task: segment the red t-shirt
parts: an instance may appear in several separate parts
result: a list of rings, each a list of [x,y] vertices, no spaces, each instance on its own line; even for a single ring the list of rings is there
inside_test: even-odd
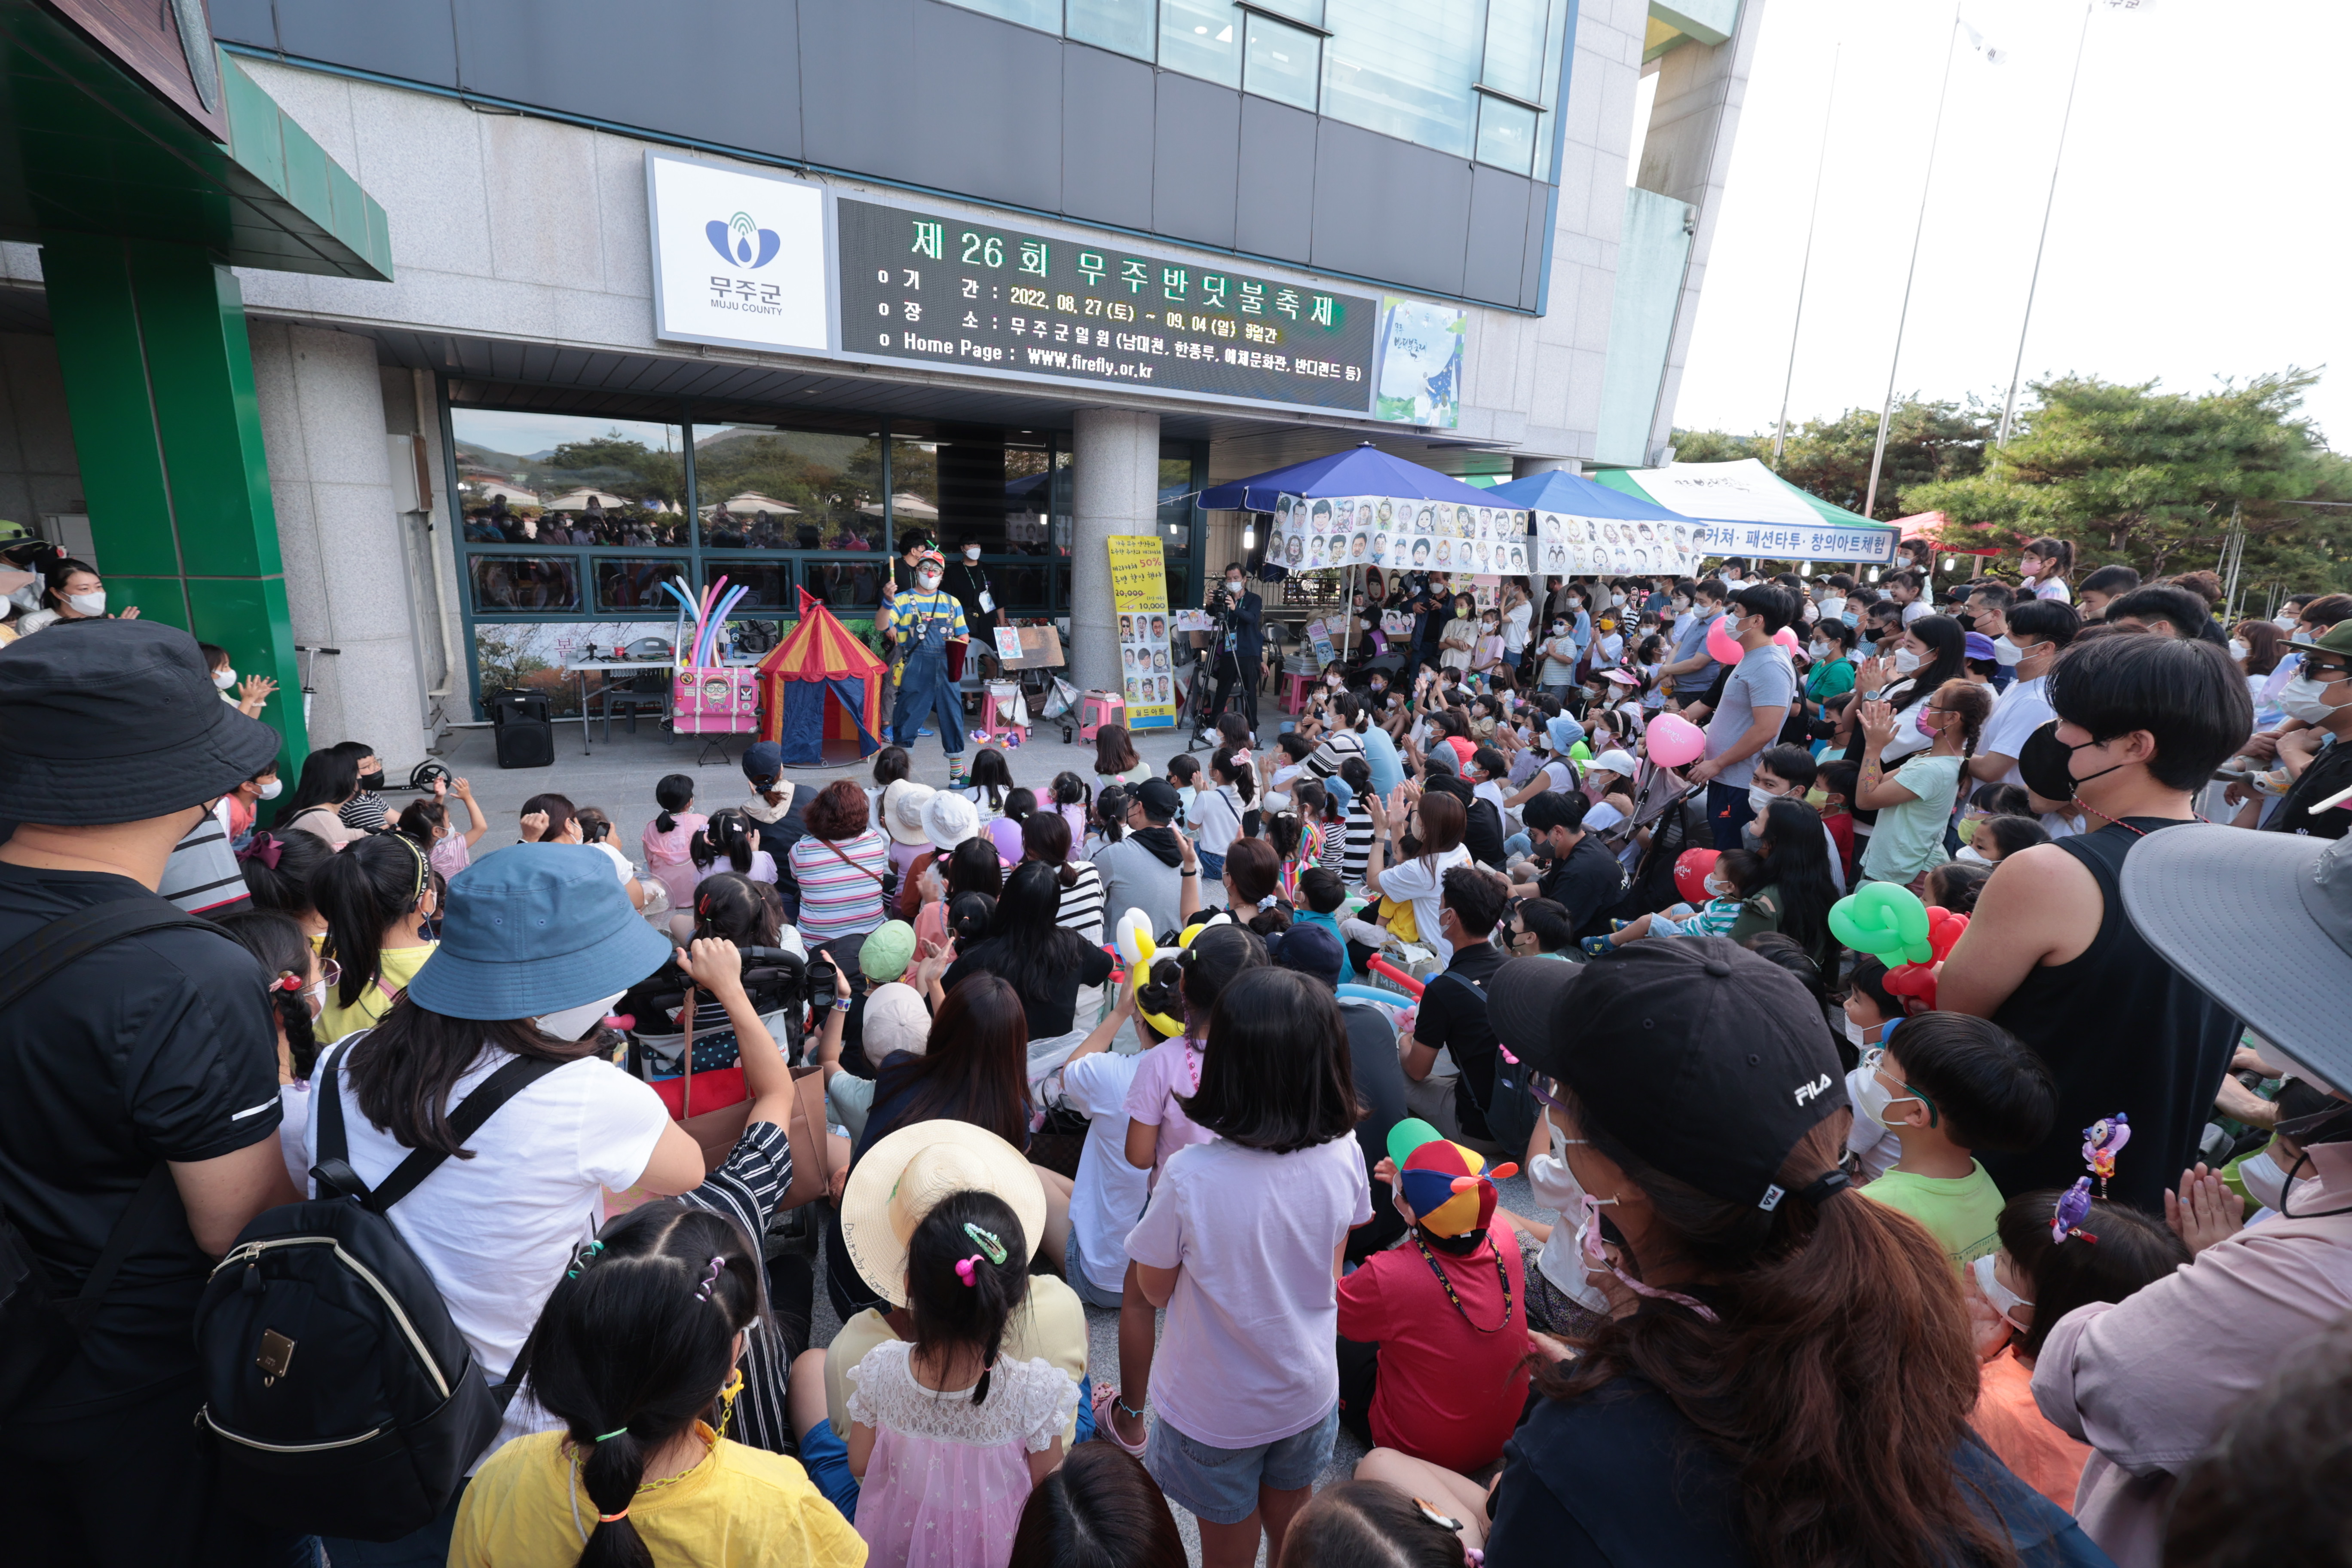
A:
[[[1465,1258],[1430,1249],[1469,1316],[1457,1311],[1419,1250],[1410,1240],[1370,1258],[1339,1284],[1339,1331],[1345,1339],[1379,1342],[1379,1376],[1368,1420],[1376,1442],[1464,1474],[1495,1462],[1516,1426],[1524,1404],[1529,1374],[1522,1363],[1528,1353],[1524,1266],[1510,1226],[1499,1220],[1489,1228],[1486,1244]],[[1498,1250],[1510,1284],[1511,1310],[1507,1324],[1495,1266]]]

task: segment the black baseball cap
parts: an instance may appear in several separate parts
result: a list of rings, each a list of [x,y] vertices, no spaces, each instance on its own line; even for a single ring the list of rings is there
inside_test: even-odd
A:
[[[1775,1208],[1785,1194],[1780,1173],[1796,1144],[1824,1118],[1849,1103],[1838,1058],[1813,996],[1788,972],[1723,937],[1689,937],[1641,942],[1584,964],[1531,956],[1503,964],[1487,984],[1489,1019],[1500,1040],[1522,1059],[1570,1089],[1591,1121],[1656,1169],[1726,1202]]]
[[[1140,782],[1132,792],[1133,798],[1141,804],[1149,816],[1157,822],[1171,822],[1181,810],[1181,796],[1176,787],[1163,779],[1150,778]]]
[[[277,731],[223,701],[194,637],[172,626],[146,619],[93,618],[54,625],[0,649],[0,799],[13,820],[62,826],[100,826],[146,820],[213,801],[272,765],[282,742]]]

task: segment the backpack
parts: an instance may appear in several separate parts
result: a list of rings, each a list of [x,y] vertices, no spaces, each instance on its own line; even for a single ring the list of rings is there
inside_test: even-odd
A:
[[[133,1246],[151,1230],[155,1215],[179,1200],[167,1163],[157,1161],[116,1223],[77,1294],[59,1297],[47,1265],[0,1207],[0,1419],[5,1419],[57,1377],[74,1354]],[[231,940],[212,922],[184,912],[160,897],[110,900],[83,908],[45,925],[0,958],[0,1009],[10,1007],[46,981],[92,952],[131,936],[162,929],[195,929]]]
[[[463,1483],[467,1468],[490,1445],[525,1369],[523,1356],[496,1390],[488,1385],[425,1268],[385,1215],[449,1156],[415,1150],[372,1192],[351,1166],[337,1080],[341,1052],[320,1068],[310,1096],[319,1121],[319,1163],[311,1173],[323,1196],[268,1210],[252,1221],[212,1274],[196,1311],[195,1332],[205,1402],[199,1425],[211,1437],[222,1496],[248,1517],[295,1533],[393,1542],[431,1522]],[[493,1071],[447,1118],[460,1146],[509,1099],[564,1064],[519,1058]]]

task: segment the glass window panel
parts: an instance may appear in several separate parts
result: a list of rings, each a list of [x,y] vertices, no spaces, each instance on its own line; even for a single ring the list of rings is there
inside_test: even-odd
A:
[[[1251,0],[1257,7],[1282,15],[1312,26],[1321,26],[1324,23],[1324,0]]]
[[[1252,13],[1244,13],[1246,40],[1244,88],[1248,91],[1312,111],[1315,108],[1320,39],[1307,32]]]
[[[596,608],[604,610],[651,610],[665,614],[676,608],[676,599],[660,586],[662,583],[676,577],[692,581],[688,562],[684,558],[635,557],[594,557],[592,561]]]
[[[1549,16],[1553,0],[1489,0],[1481,79],[1482,83],[1536,103],[1551,104],[1550,84],[1543,79]],[[1563,10],[1568,0],[1557,0]]]
[[[1240,33],[1242,15],[1228,0],[1160,0],[1160,65],[1231,87],[1239,87],[1241,79]]]
[[[562,613],[581,610],[577,560],[570,556],[543,556],[478,554],[467,561],[476,615],[505,612]]]
[[[1553,0],[1548,23],[1541,79],[1542,91],[1540,99],[1555,114],[1559,111],[1568,13],[1571,9],[1568,0]],[[1558,132],[1556,123],[1549,121],[1538,122],[1534,178],[1548,182],[1552,176],[1553,150]]]
[[[991,581],[1003,595],[1003,606],[1011,616],[1031,616],[1045,615],[1048,604],[1048,567],[1043,563],[1025,565],[990,564]]]
[[[861,557],[807,561],[803,563],[803,583],[810,592],[834,610],[870,616],[880,603],[887,561],[877,550]]]
[[[763,607],[789,609],[797,606],[793,569],[789,562],[750,556],[709,556],[705,557],[703,574],[706,583],[716,585],[723,576],[726,591],[743,584],[750,590],[739,603],[739,608],[746,610]]]
[[[1535,140],[1540,117],[1534,110],[1499,99],[1481,95],[1479,132],[1476,155],[1480,161],[1526,175],[1530,171]]]
[[[706,547],[716,549],[880,549],[881,446],[877,437],[861,433],[791,430],[759,425],[732,424],[695,427],[696,490]]]
[[[948,0],[952,4],[987,15],[1049,32],[1059,32],[1061,26],[1061,0]]]
[[[681,431],[667,424],[452,407],[459,498],[469,542],[682,546],[688,544]]]
[[[936,543],[940,533],[939,442],[911,438],[894,438],[891,448],[893,538],[898,551],[903,552],[911,539],[919,534]],[[870,516],[880,518],[879,498],[871,506]]]
[[[1154,0],[1067,0],[1065,30],[1068,37],[1149,60],[1154,57]]]
[[[1327,0],[1325,25],[1323,113],[1442,152],[1468,156],[1475,111],[1471,88],[1480,66],[1482,31],[1480,9],[1465,5],[1403,6],[1388,0]]]

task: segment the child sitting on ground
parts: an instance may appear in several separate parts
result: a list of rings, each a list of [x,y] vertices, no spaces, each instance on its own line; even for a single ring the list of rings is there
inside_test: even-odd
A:
[[[1339,874],[1318,866],[1300,872],[1297,879],[1298,900],[1294,910],[1294,925],[1318,925],[1328,931],[1342,951],[1339,984],[1348,984],[1355,978],[1355,973],[1347,954],[1347,936],[1341,928],[1339,912],[1346,903],[1345,887]]]
[[[1586,953],[1598,957],[1624,943],[1654,935],[1688,936],[1720,936],[1728,934],[1748,896],[1761,886],[1765,879],[1764,859],[1750,851],[1735,849],[1720,851],[1703,883],[1708,900],[1694,911],[1685,904],[1669,905],[1669,910],[1639,916],[1612,932],[1584,939],[1581,945]],[[1675,910],[1686,911],[1678,917],[1671,911]]]
[[[1177,788],[1180,803],[1176,824],[1181,828],[1188,826],[1192,820],[1192,811],[1198,791],[1201,768],[1198,760],[1188,754],[1179,754],[1169,761],[1166,780]]]
[[[1856,1112],[1865,1110],[1901,1141],[1902,1159],[1862,1192],[1922,1223],[1958,1270],[1996,1248],[2003,1198],[1973,1150],[2020,1151],[2041,1143],[2055,1113],[2055,1090],[2048,1069],[2038,1054],[1995,1023],[1957,1013],[1929,1012],[1904,1020],[1873,1058],[1865,1055]]]
[[[2059,1191],[2023,1193],[2004,1205],[1998,1223],[2000,1248],[1972,1264],[1970,1312],[1980,1319],[1997,1314],[2006,1342],[1984,1363],[1970,1426],[2013,1473],[2063,1508],[2071,1510],[2091,1447],[2069,1436],[2042,1415],[2031,1392],[2034,1362],[2051,1330],[2068,1313],[2088,1302],[2116,1302],[2189,1262],[2189,1250],[2166,1224],[2119,1204],[2094,1200],[2088,1213],[2059,1240],[2052,1237]]]
[[[1497,1224],[1495,1180],[1516,1173],[1508,1163],[1487,1171],[1480,1154],[1445,1139],[1425,1121],[1408,1117],[1391,1129],[1386,1159],[1373,1173],[1390,1184],[1393,1205],[1410,1225],[1406,1245],[1375,1254],[1341,1281],[1338,1291],[1341,1423],[1369,1446],[1391,1448],[1464,1474],[1495,1462],[1514,1429],[1528,1392],[1527,1282],[1520,1251],[1507,1220]]]

